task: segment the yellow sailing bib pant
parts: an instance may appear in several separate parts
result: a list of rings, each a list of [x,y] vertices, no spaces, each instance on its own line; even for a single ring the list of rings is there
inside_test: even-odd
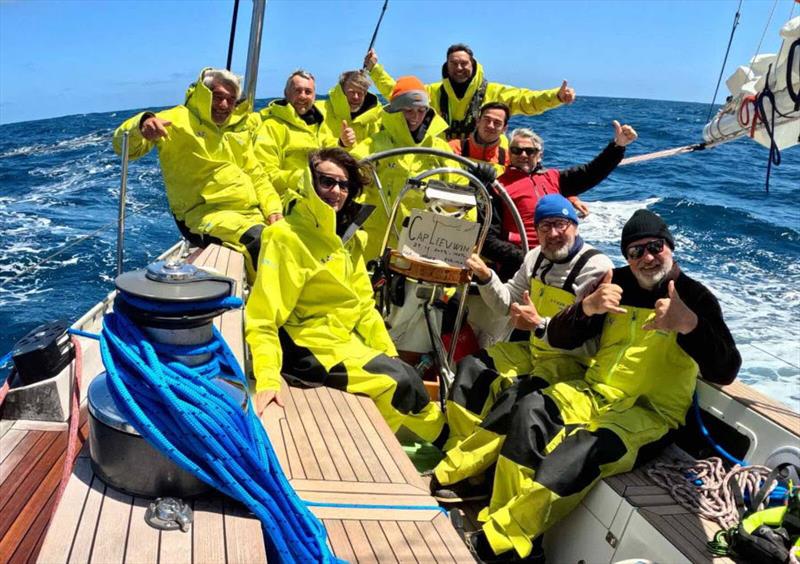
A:
[[[450,434],[444,450],[449,450],[472,433],[486,416],[498,396],[520,376],[532,375],[541,389],[557,381],[583,377],[588,360],[553,348],[532,333],[529,342],[507,342],[499,343],[464,359],[458,364],[456,374],[446,405],[446,412]],[[575,301],[574,294],[564,289],[550,286],[535,277],[531,281],[530,297],[540,315],[544,317],[551,317]],[[584,266],[584,261],[576,265],[577,271]]]

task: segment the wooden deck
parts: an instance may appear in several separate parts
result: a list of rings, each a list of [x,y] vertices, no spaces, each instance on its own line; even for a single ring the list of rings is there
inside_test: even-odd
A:
[[[372,507],[310,507],[323,522],[329,534],[329,541],[336,555],[352,562],[469,562],[473,560],[464,543],[430,494],[426,482],[420,476],[370,399],[326,388],[297,389],[284,386],[285,409],[271,405],[263,417],[271,440],[288,478],[300,497],[306,501]]]
[[[284,390],[286,409],[271,406],[262,418],[287,476],[303,500],[326,504],[345,504],[349,507],[310,507],[326,527],[331,548],[337,556],[353,562],[472,562],[471,556],[445,514],[438,510],[427,488],[370,399],[325,388]],[[105,485],[92,471],[86,450],[76,464],[74,472],[39,553],[37,562],[217,562],[246,563],[267,561],[260,522],[236,502],[219,497],[204,497],[193,501],[194,522],[189,533],[155,531],[144,522],[143,515],[149,500],[125,495]],[[195,264],[206,266],[239,280],[243,278],[242,256],[212,245],[195,258]],[[247,362],[243,331],[243,311],[229,311],[215,322],[242,365]]]

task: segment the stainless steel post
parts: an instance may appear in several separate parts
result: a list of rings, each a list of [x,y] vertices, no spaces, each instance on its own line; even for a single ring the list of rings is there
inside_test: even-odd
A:
[[[118,218],[117,249],[117,276],[121,275],[123,270],[125,213],[126,207],[127,181],[129,154],[129,132],[123,132],[122,147],[122,169],[120,189],[120,194]]]
[[[254,108],[255,93],[258,74],[258,69],[261,47],[261,43],[266,0],[254,0],[251,20],[251,24],[245,78],[245,97],[251,108]]]

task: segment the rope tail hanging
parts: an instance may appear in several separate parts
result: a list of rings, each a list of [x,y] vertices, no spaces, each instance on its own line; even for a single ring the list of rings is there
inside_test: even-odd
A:
[[[247,388],[247,381],[236,359],[216,329],[210,342],[200,346],[181,346],[152,343],[128,317],[118,311],[105,316],[101,339],[101,354],[107,370],[110,391],[118,407],[141,435],[180,467],[192,473],[221,492],[242,502],[259,518],[269,540],[270,557],[280,562],[338,562],[328,547],[325,529],[299,498],[284,475],[264,429],[249,400],[245,411],[219,384],[219,380]],[[179,362],[174,357],[214,353],[210,360],[204,364],[190,368]],[[227,298],[226,307],[240,307],[242,302]]]

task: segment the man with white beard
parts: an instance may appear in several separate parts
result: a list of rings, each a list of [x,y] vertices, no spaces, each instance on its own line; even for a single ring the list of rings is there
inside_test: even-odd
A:
[[[467,539],[477,561],[543,563],[542,535],[577,506],[600,479],[630,470],[669,442],[669,432],[684,424],[699,375],[705,380],[725,386],[735,379],[742,360],[715,297],[705,286],[684,274],[673,258],[675,240],[664,220],[649,210],[637,210],[622,229],[621,250],[628,265],[607,272],[589,294],[552,317],[545,330],[548,345],[570,350],[593,342],[597,348],[589,368],[580,378],[559,382],[543,389],[524,377],[501,394],[473,435],[463,440],[436,469],[436,478],[446,484],[484,471],[496,463],[490,504],[480,513],[481,529]]]
[[[583,242],[578,232],[578,217],[572,204],[561,194],[551,194],[540,198],[535,211],[534,222],[541,245],[527,254],[521,267],[506,284],[475,253],[467,262],[477,281],[482,299],[497,315],[510,316],[516,329],[531,332],[530,338],[523,341],[498,343],[462,359],[458,364],[455,379],[447,398],[447,416],[451,435],[445,446],[451,447],[473,432],[500,393],[522,375],[528,376],[543,388],[561,379],[570,379],[582,376],[592,351],[582,346],[571,351],[555,351],[543,339],[549,317],[575,302],[576,297],[595,285],[613,266],[610,260],[598,250]],[[448,483],[459,481],[451,478]]]

